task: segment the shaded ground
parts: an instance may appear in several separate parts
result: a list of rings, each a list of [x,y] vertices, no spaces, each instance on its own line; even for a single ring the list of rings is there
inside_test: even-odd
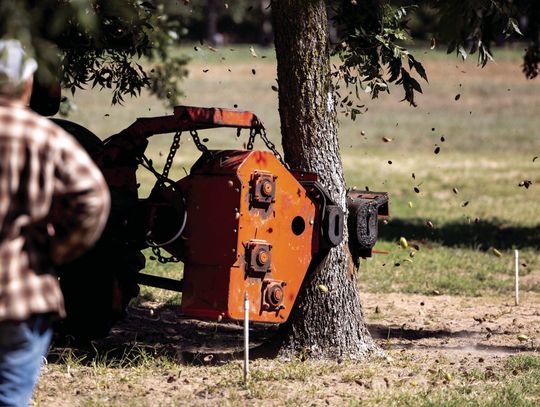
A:
[[[323,362],[282,361],[271,359],[258,359],[252,362],[252,381],[247,387],[242,384],[241,363],[230,353],[241,349],[241,326],[234,324],[200,322],[178,317],[174,307],[161,307],[152,302],[132,309],[129,318],[115,328],[112,335],[86,351],[57,347],[52,349],[35,401],[36,405],[86,405],[90,406],[113,405],[300,405],[339,405],[360,403],[372,405],[405,404],[423,402],[426,394],[440,401],[448,397],[468,397],[463,389],[467,388],[477,396],[496,397],[492,390],[521,385],[533,365],[540,369],[538,354],[540,335],[540,295],[525,294],[520,307],[513,307],[511,299],[389,294],[364,294],[363,301],[370,329],[387,356],[362,363],[337,361]],[[252,333],[255,343],[273,334],[276,328],[257,326]],[[535,405],[540,393],[525,394],[522,405]],[[540,386],[540,380],[535,376],[533,386]],[[509,399],[507,405],[520,404]]]

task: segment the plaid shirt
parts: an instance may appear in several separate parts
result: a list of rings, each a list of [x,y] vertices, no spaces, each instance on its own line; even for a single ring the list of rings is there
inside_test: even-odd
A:
[[[53,265],[66,262],[81,254],[98,240],[105,225],[110,206],[109,191],[101,173],[84,150],[72,137],[48,120],[32,112],[17,102],[0,99],[0,320],[24,320],[33,314],[51,312],[65,316],[63,299],[58,280],[53,271]]]

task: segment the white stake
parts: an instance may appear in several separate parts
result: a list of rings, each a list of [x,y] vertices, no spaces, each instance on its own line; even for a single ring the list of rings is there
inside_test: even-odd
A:
[[[244,297],[244,383],[247,384],[249,380],[249,300],[247,290]]]
[[[518,306],[519,304],[519,251],[515,249],[514,253],[515,267],[515,305]]]

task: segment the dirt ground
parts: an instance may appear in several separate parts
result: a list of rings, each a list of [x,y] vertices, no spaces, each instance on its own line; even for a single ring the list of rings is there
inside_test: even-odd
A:
[[[540,295],[528,292],[521,300],[519,306],[515,307],[513,298],[487,297],[473,298],[469,297],[431,296],[396,294],[363,294],[364,307],[372,334],[379,339],[379,343],[383,348],[394,349],[398,348],[440,351],[450,354],[456,354],[458,358],[463,354],[509,355],[517,352],[538,350],[540,338]]]
[[[111,336],[93,345],[97,355],[90,357],[79,350],[57,346],[52,349],[33,404],[46,406],[81,405],[87,406],[116,405],[154,406],[173,405],[338,405],[361,403],[386,405],[385,397],[390,396],[393,404],[402,405],[391,391],[416,393],[476,385],[480,393],[489,385],[500,386],[501,375],[511,355],[538,355],[540,336],[540,295],[529,293],[522,296],[520,306],[514,307],[513,299],[364,293],[363,298],[364,311],[372,334],[386,355],[366,362],[339,361],[319,362],[286,361],[260,358],[252,361],[252,383],[247,387],[242,384],[241,361],[242,328],[239,324],[209,323],[179,317],[176,308],[144,303],[132,309],[128,318],[116,326]],[[256,326],[252,331],[253,346],[274,334],[276,328]]]

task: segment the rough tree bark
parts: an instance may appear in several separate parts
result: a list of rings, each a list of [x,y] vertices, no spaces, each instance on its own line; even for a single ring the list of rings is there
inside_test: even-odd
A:
[[[283,147],[286,161],[295,169],[316,172],[334,200],[345,209],[345,185],[337,132],[337,121],[330,70],[327,11],[324,0],[275,0],[272,4],[278,70],[279,102]],[[351,260],[346,240],[341,245],[333,249],[322,263],[306,277],[306,281],[284,331],[284,339],[280,351],[284,356],[303,351],[311,358],[361,358],[375,352],[377,348],[366,327],[358,293],[355,268]],[[327,293],[319,288],[320,283],[328,288]]]

